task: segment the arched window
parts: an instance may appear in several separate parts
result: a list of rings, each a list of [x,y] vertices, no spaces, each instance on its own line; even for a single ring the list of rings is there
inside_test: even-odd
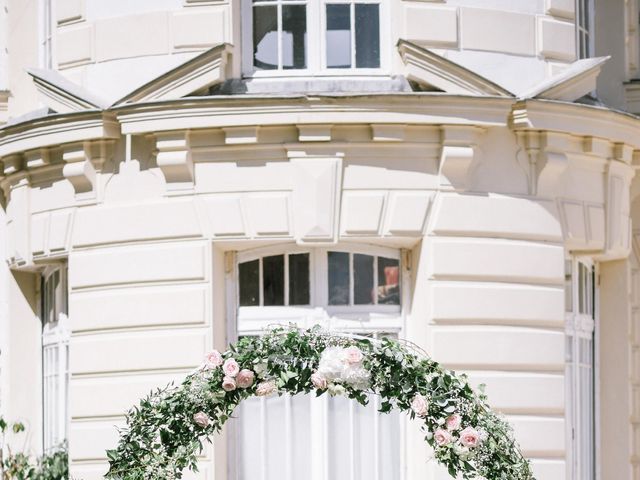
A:
[[[379,73],[386,61],[386,31],[384,24],[386,0],[243,0],[242,19],[243,23],[243,71],[246,76],[270,76],[281,74],[285,69],[289,76],[292,72],[327,75],[352,72],[360,74]]]
[[[305,328],[319,323],[326,328],[375,337],[386,336],[401,337],[404,323],[402,295],[407,287],[404,283],[400,250],[368,246],[349,245],[329,248],[305,248],[298,246],[264,248],[236,254],[236,327],[238,336],[258,334],[264,327],[274,324],[294,324]],[[369,406],[362,407],[345,398],[324,396],[318,398],[310,396],[250,398],[240,406],[235,435],[235,478],[239,480],[259,478],[265,480],[306,478],[313,480],[329,478],[337,480],[401,479],[401,425],[398,413],[381,415],[377,411],[379,404],[377,397],[371,396]]]

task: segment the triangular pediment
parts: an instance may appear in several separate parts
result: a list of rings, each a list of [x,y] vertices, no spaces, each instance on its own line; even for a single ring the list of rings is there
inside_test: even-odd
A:
[[[563,71],[538,85],[532,89],[519,96],[523,99],[536,98],[572,102],[596,90],[597,78],[604,64],[611,57],[607,57],[589,58],[576,61]]]
[[[436,89],[451,94],[482,96],[490,96],[513,97],[514,95],[506,89],[473,71],[426,48],[405,40],[399,40],[398,49],[405,66],[405,74],[409,80],[427,88]]]
[[[206,89],[225,80],[225,71],[228,59],[232,46],[228,44],[222,44],[208,50],[161,75],[141,86],[114,103],[114,105],[141,102],[178,99]]]
[[[88,110],[103,109],[109,107],[108,102],[98,96],[78,85],[72,82],[55,70],[33,69],[28,69],[27,73],[31,76],[36,87],[42,103],[51,110],[58,113],[69,113]]]

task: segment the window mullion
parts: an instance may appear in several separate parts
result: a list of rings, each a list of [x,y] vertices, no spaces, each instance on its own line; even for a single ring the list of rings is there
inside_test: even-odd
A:
[[[283,11],[282,4],[281,0],[278,0],[277,5],[277,27],[278,33],[277,37],[278,59],[278,70],[283,70],[283,40],[282,42],[283,33],[282,29],[283,25],[282,19]]]
[[[290,294],[289,277],[289,254],[284,254],[284,305],[288,307],[290,303],[289,292]]]
[[[351,69],[357,68],[356,63],[356,37],[355,26],[356,22],[355,15],[355,2],[351,1],[350,4],[350,26],[351,32],[350,30],[351,38]]]
[[[264,288],[263,267],[263,257],[259,258],[259,306],[264,306]]]

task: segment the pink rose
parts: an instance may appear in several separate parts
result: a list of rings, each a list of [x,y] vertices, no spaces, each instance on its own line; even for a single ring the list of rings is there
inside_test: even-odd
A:
[[[224,374],[230,377],[236,377],[240,370],[238,363],[232,358],[230,358],[225,361],[223,365],[223,370]]]
[[[254,372],[248,369],[242,369],[238,374],[236,379],[238,387],[244,389],[249,387],[253,384],[255,377]]]
[[[349,364],[357,364],[362,361],[364,356],[361,350],[356,346],[350,346],[345,351],[346,355],[346,359]]]
[[[452,439],[451,433],[449,431],[442,429],[437,429],[434,435],[434,439],[437,445],[440,446],[444,446],[450,443]]]
[[[199,412],[195,414],[194,413],[193,419],[194,423],[195,423],[200,427],[205,428],[209,425],[210,421],[208,415],[203,412]]]
[[[271,380],[262,382],[257,386],[256,391],[256,396],[268,396],[274,393],[277,389],[275,382],[276,381]]]
[[[215,369],[223,364],[223,358],[220,352],[216,350],[212,350],[212,351],[208,353],[205,357],[205,369]]]
[[[428,403],[426,399],[420,394],[416,394],[411,403],[411,408],[416,415],[423,418],[427,416],[428,410]]]
[[[471,448],[476,447],[480,444],[480,433],[475,429],[471,427],[466,427],[460,434],[460,442],[463,446]]]
[[[461,426],[462,419],[460,415],[458,414],[453,414],[447,418],[445,424],[448,431],[451,432],[459,430]]]
[[[325,390],[327,387],[327,381],[325,377],[320,373],[316,372],[311,375],[311,381],[315,388],[321,390]]]
[[[234,378],[227,376],[226,375],[223,379],[222,386],[223,389],[228,392],[233,391],[236,389],[236,382]]]

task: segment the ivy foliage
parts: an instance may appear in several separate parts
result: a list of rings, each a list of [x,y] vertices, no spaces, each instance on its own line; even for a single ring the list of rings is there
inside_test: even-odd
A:
[[[376,340],[332,334],[316,328],[304,331],[284,328],[277,328],[261,336],[243,338],[221,355],[225,359],[235,359],[241,368],[254,371],[259,382],[275,384],[278,394],[324,394],[332,389],[315,388],[312,376],[317,370],[323,351],[329,347],[357,347],[363,354],[363,364],[370,374],[368,389],[362,390],[347,384],[340,385],[340,393],[364,405],[368,400],[368,394],[380,395],[382,412],[400,409],[421,423],[426,442],[434,449],[436,459],[447,468],[451,476],[465,479],[510,480],[533,480],[531,469],[514,439],[511,427],[503,418],[491,410],[483,393],[474,392],[465,377],[443,368],[436,362],[407,345],[391,339]],[[259,384],[226,392],[222,387],[224,373],[221,368],[200,368],[178,385],[173,384],[153,392],[128,413],[127,426],[120,431],[121,438],[117,448],[107,452],[110,464],[107,478],[118,480],[180,479],[184,470],[197,470],[197,455],[211,436],[219,432],[238,404],[248,397],[261,393]],[[461,424],[483,433],[482,441],[473,448],[466,448],[456,441],[456,433],[444,433],[448,419],[455,415]],[[419,396],[423,406],[417,415],[414,401]],[[207,422],[193,421],[204,414]]]

